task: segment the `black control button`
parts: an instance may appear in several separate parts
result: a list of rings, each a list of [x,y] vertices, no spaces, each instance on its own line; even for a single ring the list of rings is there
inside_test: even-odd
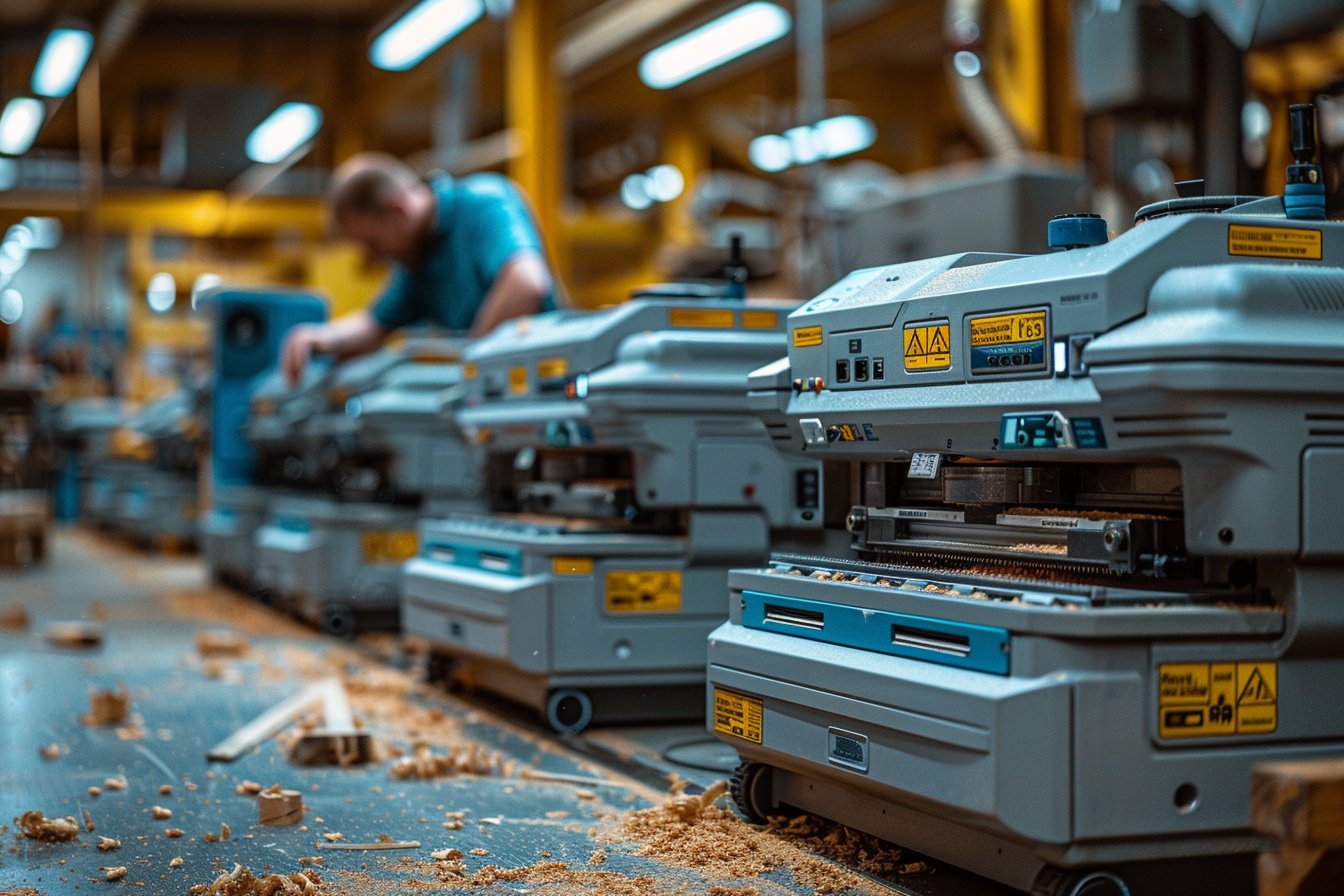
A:
[[[854,377],[856,382],[866,382],[869,378],[869,359],[864,357],[854,359]]]
[[[850,367],[848,359],[840,359],[836,361],[835,374],[835,379],[837,383],[844,383],[849,381],[850,377]]]
[[[872,378],[875,380],[885,380],[885,363],[884,358],[874,358],[872,361]]]

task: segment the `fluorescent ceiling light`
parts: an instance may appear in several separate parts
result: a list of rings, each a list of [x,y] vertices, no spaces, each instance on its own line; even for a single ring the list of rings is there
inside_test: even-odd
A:
[[[153,275],[149,282],[147,292],[147,302],[152,311],[163,314],[172,308],[176,300],[176,286],[175,279],[171,273],[165,272],[158,272]]]
[[[248,158],[255,162],[266,164],[276,163],[285,159],[313,138],[322,125],[323,115],[320,109],[308,103],[290,102],[281,105],[253,130],[247,139],[245,148]]]
[[[34,69],[31,85],[33,92],[41,96],[60,97],[68,95],[77,83],[92,50],[94,38],[90,31],[74,28],[56,28],[49,34]]]
[[[403,71],[412,68],[482,15],[484,11],[483,0],[422,0],[379,34],[370,46],[369,57],[373,65],[384,70]]]
[[[17,322],[22,315],[23,309],[23,300],[21,294],[13,288],[0,291],[0,323],[11,325]]]
[[[789,140],[781,135],[769,134],[753,138],[748,147],[748,156],[751,162],[759,168],[768,172],[779,172],[789,167],[793,161],[792,148]]]
[[[820,157],[812,128],[805,126],[798,126],[785,131],[783,136],[788,140],[793,163],[803,165],[817,161]]]
[[[751,2],[671,41],[645,55],[639,65],[640,79],[654,89],[669,89],[738,57],[761,47],[787,34],[792,24],[790,14],[777,4],[766,2]]]
[[[823,158],[832,159],[864,150],[872,146],[876,140],[876,129],[874,123],[866,117],[854,115],[842,115],[826,119],[813,126],[812,143],[816,150]]]
[[[42,101],[31,97],[17,97],[10,100],[0,117],[0,152],[12,155],[21,155],[30,148],[43,122],[45,115],[45,107]]]
[[[661,164],[650,169],[647,173],[647,181],[646,190],[650,198],[657,202],[668,203],[682,194],[685,184],[683,173],[675,165],[667,164]]]
[[[47,250],[56,248],[60,243],[63,233],[63,229],[59,219],[52,217],[37,217],[26,217],[20,222],[32,235],[30,250]]]
[[[620,192],[622,202],[628,207],[634,210],[643,210],[648,208],[653,204],[653,200],[648,191],[648,178],[644,173],[630,174],[623,180]]]

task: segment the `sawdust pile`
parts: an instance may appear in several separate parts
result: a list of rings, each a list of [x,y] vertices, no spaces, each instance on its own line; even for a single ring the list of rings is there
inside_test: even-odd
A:
[[[781,818],[772,819],[767,830],[863,873],[881,877],[906,876],[929,873],[933,869],[924,861],[908,861],[899,849],[871,835],[809,815],[801,815],[791,819]]]
[[[413,755],[396,760],[389,768],[389,775],[398,780],[417,779],[431,779],[461,774],[484,776],[512,776],[512,762],[505,761],[499,751],[488,751],[477,743],[455,745],[447,754],[436,754],[427,746],[417,746]]]
[[[231,872],[221,875],[208,885],[200,884],[191,887],[188,892],[197,896],[320,896],[328,892],[323,886],[322,880],[315,871],[309,870],[291,874],[269,874],[257,876],[247,868],[236,864]]]
[[[71,816],[60,818],[47,818],[41,811],[31,810],[14,820],[26,838],[48,842],[56,842],[73,840],[79,835],[79,823]]]
[[[879,895],[886,890],[800,848],[813,845],[805,837],[781,837],[777,829],[751,826],[726,809],[713,804],[715,799],[724,792],[719,784],[699,796],[688,796],[674,789],[662,806],[627,813],[617,828],[601,837],[610,842],[630,840],[639,844],[636,853],[666,864],[693,869],[711,880],[727,881],[760,876],[779,869],[787,870],[797,884],[819,894],[834,894],[846,891]],[[824,840],[809,829],[808,837]]]
[[[545,860],[520,868],[504,868],[489,864],[470,874],[461,862],[431,862],[404,860],[396,868],[412,878],[404,881],[381,881],[363,873],[346,871],[337,872],[354,887],[350,890],[339,889],[332,891],[356,893],[360,896],[390,896],[410,891],[446,893],[469,892],[499,885],[540,889],[548,896],[689,896],[703,891],[683,883],[645,875],[630,876],[613,871],[581,870],[571,868],[566,862]]]
[[[169,610],[177,617],[199,624],[204,623],[227,626],[251,635],[262,637],[297,637],[315,640],[318,634],[311,628],[289,617],[223,587],[215,588],[174,590],[167,592],[166,599]]]

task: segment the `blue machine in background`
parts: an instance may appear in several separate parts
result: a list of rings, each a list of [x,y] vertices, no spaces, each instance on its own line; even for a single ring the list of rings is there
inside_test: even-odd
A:
[[[247,419],[252,379],[276,364],[285,334],[297,324],[321,322],[328,316],[326,299],[305,291],[270,288],[221,287],[206,293],[205,300],[215,311],[213,352],[214,361],[211,427],[212,487],[248,485],[251,481],[253,455],[242,431]]]

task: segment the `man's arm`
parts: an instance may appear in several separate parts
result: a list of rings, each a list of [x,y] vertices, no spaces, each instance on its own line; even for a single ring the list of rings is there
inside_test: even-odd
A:
[[[533,251],[520,251],[507,261],[495,279],[475,317],[470,334],[474,338],[484,335],[506,320],[539,312],[545,297],[551,292],[552,280],[548,267],[541,255]]]
[[[321,352],[343,358],[369,353],[382,346],[389,334],[366,309],[343,316],[326,324],[300,324],[288,332],[281,349],[281,366],[286,377],[291,384],[298,380],[314,352]]]

